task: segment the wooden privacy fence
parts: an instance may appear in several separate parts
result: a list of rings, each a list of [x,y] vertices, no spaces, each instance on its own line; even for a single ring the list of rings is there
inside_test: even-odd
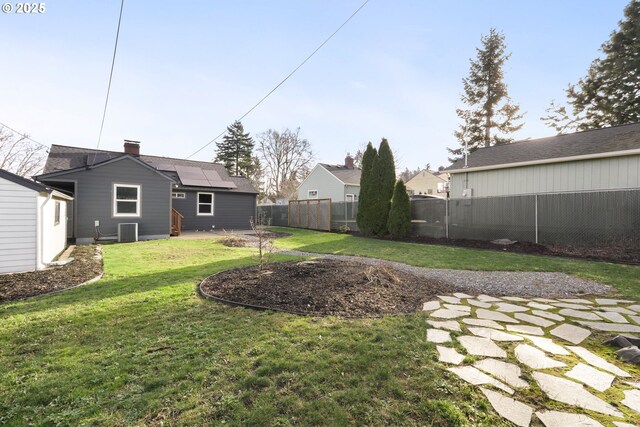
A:
[[[288,225],[292,227],[331,231],[331,199],[309,199],[307,200],[295,200],[289,201],[288,216]]]

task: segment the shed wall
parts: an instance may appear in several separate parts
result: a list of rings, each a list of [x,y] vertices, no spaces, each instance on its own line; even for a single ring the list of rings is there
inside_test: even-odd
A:
[[[66,215],[67,217],[67,202],[64,200],[57,200],[53,198],[47,202],[47,197],[39,196],[39,202],[41,209],[42,215],[41,219],[42,223],[42,257],[41,262],[44,264],[51,262],[66,248],[67,236],[66,230],[67,226]],[[56,202],[60,203],[60,220],[58,224],[55,224],[55,206]]]
[[[32,190],[4,179],[0,178],[0,273],[31,271],[36,270],[37,236],[37,202],[38,192]]]
[[[485,197],[564,192],[576,192],[598,190],[610,190],[630,188],[640,188],[640,156],[629,156],[528,166],[522,167],[451,174],[450,198],[462,198],[462,189],[469,188],[473,189],[473,197]]]

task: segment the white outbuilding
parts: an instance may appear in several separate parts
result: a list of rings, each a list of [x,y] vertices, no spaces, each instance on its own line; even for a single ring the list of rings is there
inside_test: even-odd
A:
[[[36,182],[19,176],[4,170],[0,169],[0,274],[31,271],[43,269],[59,255],[67,247],[67,205],[74,198]]]

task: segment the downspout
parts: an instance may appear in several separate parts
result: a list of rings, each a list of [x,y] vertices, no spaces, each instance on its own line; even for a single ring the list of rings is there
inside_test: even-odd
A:
[[[37,252],[36,266],[36,270],[40,269],[39,268],[40,264],[44,264],[43,259],[44,261],[44,229],[43,225],[44,211],[45,206],[52,198],[54,193],[50,192],[52,193],[48,193],[47,198],[42,204],[39,208],[40,212],[37,221],[37,230],[39,230],[39,242],[40,248]]]

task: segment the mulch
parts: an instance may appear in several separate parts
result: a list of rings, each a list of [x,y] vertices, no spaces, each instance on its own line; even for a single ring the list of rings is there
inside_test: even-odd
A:
[[[495,244],[488,241],[481,240],[436,238],[424,236],[411,236],[401,239],[386,237],[371,237],[365,236],[358,232],[349,232],[355,236],[423,244],[459,247],[474,249],[480,249],[536,255],[565,257],[634,265],[640,265],[640,247],[635,246],[613,245],[598,247],[559,245],[553,245],[547,246],[530,242],[518,242],[508,245]]]
[[[209,277],[201,284],[201,290],[205,295],[237,304],[317,316],[332,315],[346,317],[379,317],[384,315],[413,313],[421,307],[422,303],[437,295],[457,291],[452,286],[397,270],[384,264],[374,266],[357,262],[322,259],[310,261],[294,261],[268,264],[261,273],[257,266],[228,270]]]
[[[96,277],[103,273],[102,257],[95,257],[99,253],[97,247],[92,245],[83,245],[75,248],[70,256],[75,260],[63,266],[53,267],[38,271],[0,275],[0,302],[15,300],[62,290],[76,286]]]

